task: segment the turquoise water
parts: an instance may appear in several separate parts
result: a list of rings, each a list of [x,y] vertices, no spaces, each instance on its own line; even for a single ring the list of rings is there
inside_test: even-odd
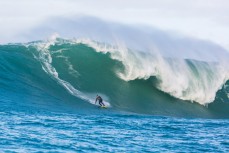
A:
[[[170,58],[163,59],[171,66],[172,73],[187,76],[194,77],[180,86],[184,87],[188,82],[191,87],[183,90],[179,96],[180,89],[169,90],[174,86],[168,86],[161,69],[162,65],[156,65],[154,74],[147,77],[136,76],[135,69],[129,72],[132,67],[138,69],[137,74],[148,74],[144,63],[138,57],[146,59],[150,57],[152,61],[157,59],[145,53],[134,53],[130,51],[125,52],[130,59],[120,59],[124,53],[114,48],[107,49],[93,47],[89,44],[74,42],[60,39],[55,42],[38,41],[25,44],[9,44],[0,46],[0,132],[0,147],[1,152],[124,152],[229,152],[229,134],[228,130],[229,122],[229,102],[228,95],[229,91],[228,80],[224,80],[223,74],[218,74],[220,63],[199,61],[188,59],[182,61]],[[101,95],[109,108],[102,109],[93,104],[97,94]],[[173,65],[183,65],[182,69],[174,69]],[[215,96],[211,94],[214,88],[220,86],[215,92]],[[137,61],[138,65],[132,64],[130,60]],[[198,89],[198,94],[192,94]],[[213,96],[213,101],[207,101]],[[208,91],[202,93],[202,89]],[[208,88],[210,83],[212,88]]]

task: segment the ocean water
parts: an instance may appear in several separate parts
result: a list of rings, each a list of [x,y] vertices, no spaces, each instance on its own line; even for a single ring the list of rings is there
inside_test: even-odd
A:
[[[0,147],[2,152],[65,152],[229,152],[229,134],[228,130],[229,122],[228,120],[198,119],[188,119],[152,116],[123,113],[113,113],[108,110],[101,110],[100,112],[94,113],[87,113],[83,114],[75,112],[76,113],[60,112],[16,112],[14,111],[1,113],[1,123],[0,127],[1,131],[1,138]]]
[[[52,40],[13,44],[0,45],[0,131],[0,152],[7,152],[229,152],[229,146],[229,101],[228,97],[229,91],[228,70],[224,62],[193,60],[195,59],[179,59],[159,56],[145,52],[139,52],[128,49],[121,49],[116,46],[88,40],[70,40],[58,38]],[[96,94],[101,95],[108,108],[103,109],[94,104]]]

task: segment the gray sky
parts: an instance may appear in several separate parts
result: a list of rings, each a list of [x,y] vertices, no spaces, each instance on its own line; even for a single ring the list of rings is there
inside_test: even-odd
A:
[[[116,21],[121,23],[134,24],[143,24],[153,26],[163,30],[167,30],[182,33],[191,37],[209,40],[219,44],[229,50],[229,0],[80,0],[23,0],[0,0],[0,43],[12,42],[18,39],[14,37],[22,32],[33,28],[40,24],[50,17],[67,17],[81,14],[86,15],[90,15],[111,21]]]

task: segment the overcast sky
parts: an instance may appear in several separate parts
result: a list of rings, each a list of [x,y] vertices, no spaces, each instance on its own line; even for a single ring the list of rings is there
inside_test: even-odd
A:
[[[167,30],[185,34],[192,37],[209,40],[219,44],[229,50],[229,0],[0,0],[0,43],[12,42],[16,40],[15,36],[19,33],[33,28],[40,24],[49,18],[54,17],[66,17],[78,15],[90,15],[111,21],[116,21],[121,23],[134,24],[143,24],[153,26],[163,30]]]

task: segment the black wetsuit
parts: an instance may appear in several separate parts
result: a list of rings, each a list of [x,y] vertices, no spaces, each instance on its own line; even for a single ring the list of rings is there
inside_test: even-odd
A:
[[[96,102],[98,100],[99,101],[99,105],[102,106],[106,106],[103,104],[103,100],[99,95],[96,99]]]

